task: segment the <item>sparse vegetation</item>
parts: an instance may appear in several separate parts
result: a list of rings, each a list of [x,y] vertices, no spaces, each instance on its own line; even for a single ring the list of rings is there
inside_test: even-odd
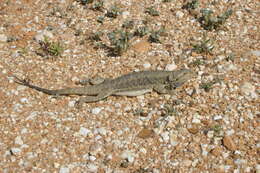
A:
[[[102,1],[98,1],[94,3],[91,8],[94,10],[99,11],[103,11],[104,9],[104,2]]]
[[[134,21],[132,20],[128,20],[124,22],[122,26],[122,28],[128,29],[132,29],[134,26]]]
[[[182,7],[184,9],[190,10],[194,10],[194,9],[198,8],[199,4],[198,0],[191,0],[193,1],[189,2]]]
[[[147,13],[152,16],[159,16],[159,12],[158,11],[153,8],[155,7],[148,7],[147,9],[146,7],[145,13]]]
[[[209,93],[210,89],[212,89],[213,85],[220,82],[220,81],[223,80],[218,77],[216,78],[211,81],[203,83],[200,85],[200,88],[204,89],[207,93],[208,91]]]
[[[120,16],[121,12],[120,8],[115,5],[113,6],[107,11],[106,16],[112,18],[116,18],[119,14]]]
[[[174,116],[178,115],[178,113],[174,107],[172,105],[166,104],[163,109],[163,116]]]
[[[117,30],[110,33],[108,33],[108,37],[111,43],[112,47],[111,46],[111,51],[112,55],[117,55],[115,56],[122,55],[122,53],[126,51],[129,46],[129,41],[133,36],[133,34],[127,31],[121,30]]]
[[[150,41],[148,42],[161,43],[160,38],[160,37],[164,32],[165,34],[165,30],[166,29],[162,28],[156,31],[151,31],[150,35],[148,40]]]
[[[197,44],[194,44],[193,47],[193,51],[195,51],[195,52],[200,54],[201,53],[211,54],[213,49],[214,49],[214,44],[212,39],[206,39],[206,37],[204,36],[201,42]]]
[[[199,18],[199,22],[200,22],[202,27],[206,30],[211,30],[215,29],[216,30],[220,28],[226,21],[231,15],[232,14],[232,10],[230,9],[223,13],[222,15],[215,17],[212,16],[213,12],[212,10],[208,9],[202,9],[201,12],[202,16]]]
[[[174,0],[162,0],[163,4],[164,3],[172,2]]]
[[[137,36],[142,37],[148,34],[149,32],[149,30],[147,26],[141,26],[143,27],[139,27],[134,31],[134,35]]]
[[[44,37],[44,40],[39,43],[40,45],[40,50],[43,52],[41,53],[38,52],[38,53],[43,56],[60,56],[64,50],[64,48],[63,48],[61,43],[59,42],[53,42],[48,39],[48,37]]]
[[[215,131],[214,132],[214,136],[220,136],[222,131],[223,131],[223,127],[221,125],[217,124],[213,126],[212,125],[211,130]]]
[[[94,0],[80,0],[80,2],[83,6],[84,5],[88,4],[93,3]]]
[[[193,63],[192,61],[192,65],[197,66],[205,64],[205,61],[201,59],[199,59],[195,60]]]
[[[97,21],[97,22],[102,23],[104,22],[104,16],[98,16]]]
[[[208,82],[206,83],[202,83],[200,86],[200,88],[204,89],[206,92],[209,92],[210,88],[211,90],[214,83],[212,82]]]

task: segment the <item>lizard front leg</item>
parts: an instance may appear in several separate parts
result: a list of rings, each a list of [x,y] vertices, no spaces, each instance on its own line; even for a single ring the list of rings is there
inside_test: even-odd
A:
[[[154,90],[160,94],[173,94],[174,90],[167,87],[167,85],[163,84],[159,85],[158,85],[153,88]]]

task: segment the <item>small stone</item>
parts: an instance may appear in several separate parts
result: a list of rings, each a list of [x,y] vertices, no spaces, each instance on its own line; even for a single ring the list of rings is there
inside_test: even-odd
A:
[[[200,121],[201,116],[198,114],[194,114],[192,121],[192,123],[197,124],[201,123],[201,119]]]
[[[86,136],[90,133],[92,132],[88,129],[83,127],[81,127],[79,131],[79,135],[80,134],[84,136]]]
[[[147,63],[143,64],[143,66],[145,69],[149,69],[151,66],[151,64],[150,63]]]
[[[122,13],[122,17],[125,19],[129,18],[128,15],[129,17],[130,13],[129,11],[125,11],[123,12]]]
[[[59,173],[70,173],[70,169],[66,167],[61,167],[59,171]]]
[[[0,34],[0,41],[3,42],[7,42],[8,39],[6,35],[2,34]]]
[[[252,54],[259,57],[260,55],[260,50],[254,50],[256,51],[251,51],[251,55]]]
[[[22,137],[21,136],[17,136],[15,139],[15,144],[22,145],[23,143]]]
[[[161,136],[164,141],[164,142],[168,142],[170,138],[169,136],[169,132],[163,132],[161,135]]]
[[[144,128],[138,133],[137,137],[145,139],[148,138],[152,137],[154,134],[153,130],[145,128]]]
[[[126,150],[121,154],[121,158],[123,159],[127,159],[128,162],[132,163],[133,162],[135,157],[134,153],[130,152],[132,151]]]
[[[217,146],[218,147],[216,147],[210,151],[213,155],[217,157],[221,155],[222,151],[222,149],[221,148]]]
[[[237,70],[237,68],[234,64],[230,63],[227,63],[223,65],[223,70],[228,71],[233,71]]]
[[[138,42],[133,45],[133,49],[137,52],[141,52],[139,53],[143,52],[147,52],[150,48],[150,43],[145,40],[142,40]]]
[[[45,40],[45,37],[49,38],[53,38],[53,34],[49,31],[48,30],[45,30],[41,31],[34,37],[37,42],[40,42]]]
[[[220,115],[215,115],[213,118],[213,120],[218,121],[216,120],[221,120],[222,118],[222,116]]]
[[[214,136],[214,132],[215,131],[211,130],[207,132],[207,137],[209,138],[213,138]]]
[[[21,149],[19,148],[11,148],[11,150],[10,150],[12,154],[17,155],[15,154],[19,154],[21,151]]]
[[[97,172],[98,168],[99,167],[94,164],[90,163],[86,166],[88,167],[88,171],[93,172]]]
[[[175,64],[167,64],[165,68],[165,70],[169,71],[173,71],[173,70],[177,69],[177,65]]]
[[[28,103],[28,99],[26,98],[22,98],[19,100],[23,103]]]
[[[170,142],[171,146],[175,147],[176,146],[179,144],[177,135],[173,132],[170,134]]]
[[[181,11],[177,11],[176,13],[176,17],[180,18],[179,19],[183,17],[184,15],[185,14]]]
[[[98,107],[93,109],[92,108],[91,113],[95,114],[99,114],[102,109]]]
[[[107,130],[103,127],[96,129],[98,133],[105,136],[107,134]]]
[[[69,101],[68,106],[69,107],[74,107],[76,102],[77,101]]]
[[[228,149],[232,151],[235,151],[236,150],[236,146],[232,138],[233,137],[227,136],[226,135],[223,139],[223,145]]]
[[[199,129],[198,126],[194,125],[189,127],[188,126],[188,131],[193,134],[194,134],[198,133]]]
[[[255,85],[254,87],[251,83],[247,82],[244,82],[246,83],[243,83],[240,87],[241,92],[245,94],[246,95],[252,96],[253,98],[257,97],[257,95],[255,91]]]

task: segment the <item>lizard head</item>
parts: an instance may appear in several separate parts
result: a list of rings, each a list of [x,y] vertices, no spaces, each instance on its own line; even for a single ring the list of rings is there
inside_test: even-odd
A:
[[[171,82],[171,87],[175,88],[180,86],[190,79],[194,77],[196,74],[192,70],[186,69],[180,69],[182,70],[173,71],[173,72],[169,77],[169,79],[168,77],[170,84]]]

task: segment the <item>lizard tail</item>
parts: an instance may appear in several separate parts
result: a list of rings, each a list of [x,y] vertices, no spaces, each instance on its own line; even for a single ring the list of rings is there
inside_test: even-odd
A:
[[[83,93],[80,88],[76,89],[74,88],[70,88],[54,90],[47,89],[43,88],[30,84],[28,80],[19,79],[18,77],[14,76],[13,75],[14,79],[14,82],[28,87],[44,93],[50,95],[74,95],[72,94],[77,95],[82,95]]]

